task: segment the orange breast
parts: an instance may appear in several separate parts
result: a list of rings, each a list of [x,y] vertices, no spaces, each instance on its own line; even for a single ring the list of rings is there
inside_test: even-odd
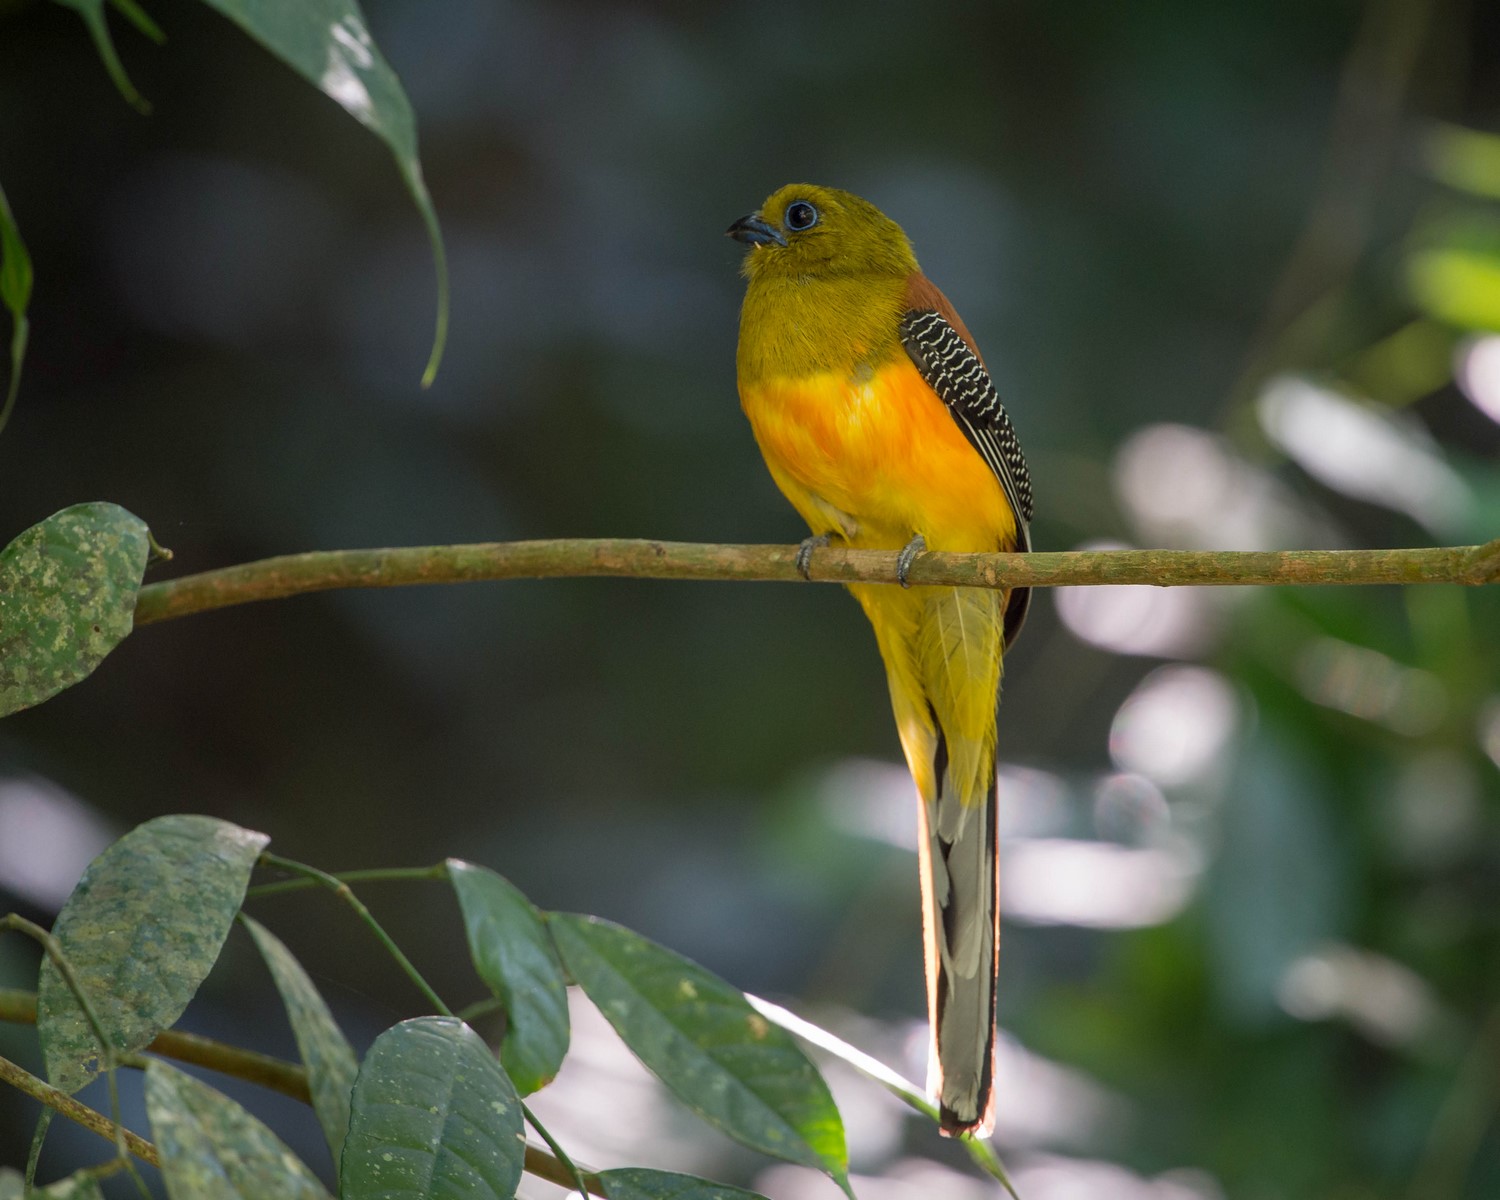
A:
[[[837,528],[829,509],[853,518],[858,526],[852,544],[872,548],[899,548],[916,532],[923,533],[931,550],[990,551],[1014,545],[1016,524],[997,480],[941,401],[904,356],[883,366],[865,381],[829,373],[800,378],[771,378],[741,389],[742,405],[777,484],[817,533]]]

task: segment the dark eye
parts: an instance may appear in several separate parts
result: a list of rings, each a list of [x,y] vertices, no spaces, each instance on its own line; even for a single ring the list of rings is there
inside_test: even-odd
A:
[[[784,215],[784,223],[787,229],[794,232],[798,232],[808,229],[818,222],[819,216],[817,209],[810,203],[803,201],[796,201],[788,206]]]

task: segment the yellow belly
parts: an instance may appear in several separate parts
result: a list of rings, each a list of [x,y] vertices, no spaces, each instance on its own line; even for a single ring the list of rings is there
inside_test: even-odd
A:
[[[899,548],[919,532],[932,550],[979,552],[1013,548],[1017,526],[999,483],[942,402],[905,358],[887,364],[863,380],[832,373],[799,378],[771,378],[741,389],[742,405],[776,483],[816,533],[837,533],[859,548]]]

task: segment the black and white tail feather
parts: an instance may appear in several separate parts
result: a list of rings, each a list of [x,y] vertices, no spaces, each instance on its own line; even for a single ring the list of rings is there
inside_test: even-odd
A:
[[[950,744],[944,712],[929,709],[935,738],[933,762],[934,797],[924,797],[922,820],[924,897],[934,1049],[928,1087],[938,1099],[945,1132],[986,1134],[992,1126],[998,914],[997,794],[994,742],[983,746]],[[981,360],[958,330],[937,310],[915,309],[904,314],[899,330],[906,352],[995,475],[1016,519],[1016,550],[1029,550],[1033,500],[1029,473],[1013,427]],[[956,620],[972,631],[996,628],[999,597],[978,589],[954,589],[931,597],[933,628]],[[1003,613],[1003,644],[1007,648],[1018,633],[1029,606],[1029,589],[1014,589]],[[973,633],[956,641],[967,651],[994,655],[997,685],[1001,645],[976,645]]]

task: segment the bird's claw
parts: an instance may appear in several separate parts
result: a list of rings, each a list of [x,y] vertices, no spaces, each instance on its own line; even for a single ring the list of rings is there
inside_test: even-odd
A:
[[[899,552],[897,560],[897,580],[903,588],[910,588],[908,579],[911,566],[917,555],[926,549],[925,538],[918,532]]]
[[[813,550],[825,548],[830,544],[831,536],[828,532],[820,535],[806,537],[799,545],[795,559],[795,566],[805,580],[810,580],[810,569]]]

